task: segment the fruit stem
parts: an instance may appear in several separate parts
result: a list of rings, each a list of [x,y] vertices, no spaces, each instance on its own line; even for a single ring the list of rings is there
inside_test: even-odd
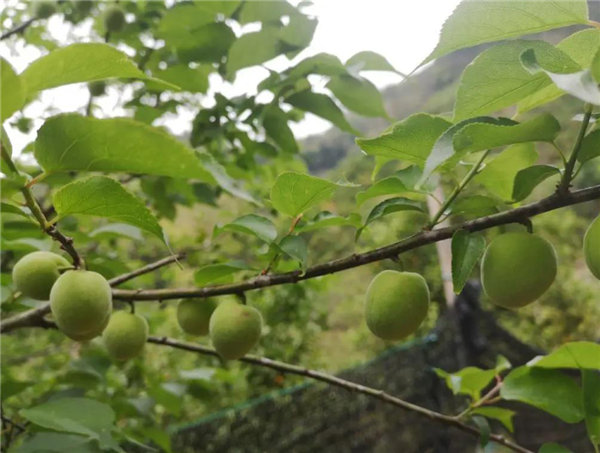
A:
[[[428,224],[427,229],[431,229],[438,224],[440,219],[445,212],[452,203],[460,193],[470,181],[477,173],[481,165],[484,161],[488,154],[489,154],[490,150],[486,150],[481,156],[479,160],[478,160],[459,184],[452,192],[438,211],[434,216],[430,223]]]
[[[560,184],[557,189],[559,193],[565,193],[569,191],[573,177],[573,172],[577,159],[578,153],[581,147],[586,132],[589,125],[593,109],[592,104],[586,104],[583,120],[577,138],[575,142],[570,156],[565,167],[565,170]]]

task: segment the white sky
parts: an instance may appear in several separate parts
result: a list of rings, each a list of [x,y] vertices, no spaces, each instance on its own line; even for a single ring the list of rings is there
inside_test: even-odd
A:
[[[436,44],[442,24],[456,6],[460,0],[313,0],[314,4],[303,11],[318,18],[319,22],[311,46],[299,55],[293,62],[320,52],[332,53],[344,61],[359,51],[368,50],[380,53],[399,71],[408,73],[429,54]],[[18,154],[27,144],[35,139],[35,130],[43,123],[43,105],[56,107],[52,113],[80,111],[85,108],[89,95],[84,83],[44,91],[38,101],[31,103],[25,110],[26,117],[35,118],[33,132],[24,135],[8,124],[4,124]],[[266,69],[250,68],[238,72],[234,85],[222,82],[216,74],[211,75],[211,92],[219,91],[228,96],[236,94],[255,92],[256,84],[267,75]],[[11,50],[0,42],[0,55],[5,58],[20,72],[32,61],[40,56],[31,46]],[[166,126],[176,134],[189,132],[195,112],[180,109],[177,114],[167,114],[153,124]],[[324,131],[330,127],[329,123],[308,113],[306,119],[291,125],[298,138]],[[127,111],[117,108],[121,102],[114,88],[105,96],[96,100],[104,112],[110,112],[110,116],[125,115]],[[380,88],[401,81],[401,77],[393,73],[371,72],[364,74]],[[62,41],[67,38],[61,16],[53,16],[49,23],[50,34]],[[271,69],[281,70],[290,64],[284,56],[266,64]],[[83,27],[76,35],[83,40],[90,28]],[[0,5],[15,4],[15,0],[0,0]],[[208,107],[211,103],[210,97],[201,101]]]

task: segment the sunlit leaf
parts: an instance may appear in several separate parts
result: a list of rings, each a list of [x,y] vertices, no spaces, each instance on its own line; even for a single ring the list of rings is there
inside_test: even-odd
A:
[[[377,87],[367,80],[361,77],[355,77],[348,75],[340,75],[332,77],[326,86],[340,101],[347,108],[364,116],[381,117],[387,118],[389,117],[385,109],[382,97]]]
[[[231,222],[221,227],[215,227],[215,233],[217,235],[225,231],[235,232],[253,235],[267,243],[273,242],[277,236],[277,231],[273,223],[267,218],[253,214],[249,214],[238,218]]]
[[[319,178],[304,174],[292,172],[286,172],[278,176],[271,190],[271,200],[274,208],[284,214],[294,217],[330,198],[338,187],[335,183]]]
[[[22,80],[16,73],[10,64],[4,59],[0,57],[0,91],[2,95],[0,99],[0,117],[3,121],[9,118],[13,113],[21,108],[25,103],[26,91],[27,89]]]
[[[461,229],[456,231],[453,236],[451,244],[452,258],[452,276],[453,286],[455,294],[459,294],[462,290],[467,280],[470,276],[474,267],[483,254],[486,244],[485,238],[478,234],[469,232]]]
[[[328,95],[319,93],[315,93],[310,90],[305,90],[289,96],[284,101],[300,109],[314,114],[329,121],[342,130],[346,131],[355,135],[360,135],[346,119],[342,111]]]
[[[561,346],[549,354],[544,356],[539,356],[531,360],[527,365],[530,366],[548,368],[560,368],[591,369],[600,370],[600,344],[583,341],[577,342],[570,342]]]

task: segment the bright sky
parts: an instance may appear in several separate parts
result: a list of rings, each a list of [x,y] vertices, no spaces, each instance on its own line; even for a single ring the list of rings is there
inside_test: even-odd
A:
[[[314,4],[303,11],[317,17],[319,21],[311,46],[293,61],[321,52],[326,52],[337,56],[344,61],[359,51],[368,50],[380,53],[399,71],[407,73],[416,67],[430,52],[436,44],[442,24],[456,6],[460,0],[313,0]],[[44,91],[38,101],[30,104],[25,110],[25,115],[31,118],[42,117],[43,105],[51,105],[55,108],[53,113],[80,111],[85,108],[89,95],[84,83]],[[216,74],[211,79],[211,92],[219,91],[229,95],[254,92],[257,83],[267,75],[266,69],[250,68],[239,72],[234,84],[223,83]],[[0,42],[0,55],[5,58],[20,72],[32,61],[40,56],[32,47],[11,50]],[[160,119],[154,124],[167,126],[175,135],[189,132],[195,112],[181,110],[177,113]],[[304,120],[292,126],[298,138],[328,130],[331,124],[309,113]],[[109,91],[108,95],[96,100],[107,116],[125,115],[126,111],[116,107],[123,101],[114,89]],[[18,152],[35,139],[35,132],[24,134],[7,124],[7,131],[13,143],[14,152]],[[364,74],[380,88],[401,81],[401,77],[392,73],[372,72]],[[67,38],[61,16],[55,16],[50,19],[49,28],[51,34],[63,42]],[[279,71],[290,64],[283,56],[265,65]],[[79,38],[84,38],[89,31],[89,23],[75,34]],[[15,4],[16,0],[0,0],[4,5]],[[35,122],[34,131],[43,123],[38,118]],[[202,103],[207,106],[212,103],[208,97]],[[130,95],[126,91],[124,98]]]

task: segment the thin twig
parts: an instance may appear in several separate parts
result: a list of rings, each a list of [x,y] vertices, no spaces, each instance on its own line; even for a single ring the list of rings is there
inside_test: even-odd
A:
[[[143,267],[133,271],[113,278],[108,281],[111,286],[117,286],[123,283],[139,276],[153,271],[167,265],[177,261],[185,258],[185,253],[182,252],[162,259],[155,262],[149,264]]]
[[[36,19],[37,18],[31,18],[23,23],[8,31],[4,33],[0,36],[0,41],[6,39],[14,34],[17,34],[22,32],[26,30]]]
[[[462,422],[454,417],[442,414],[405,401],[389,394],[382,390],[369,387],[318,371],[262,357],[247,355],[239,360],[243,362],[269,368],[281,372],[302,376],[359,393],[367,395],[408,411],[416,413],[440,423],[454,427],[475,437],[480,437],[481,433],[478,429]],[[182,342],[165,337],[149,337],[147,342],[211,356],[219,357],[215,350],[201,345]],[[529,450],[520,446],[498,434],[490,434],[489,438],[493,441],[521,453],[533,453]]]
[[[592,104],[586,104],[583,120],[576,140],[573,146],[569,159],[566,164],[564,173],[557,191],[564,193],[569,191],[573,177],[573,171],[577,161],[577,157],[591,119],[593,108]]]
[[[278,285],[294,283],[338,272],[394,257],[407,251],[450,238],[457,230],[464,229],[471,232],[484,230],[497,226],[513,223],[522,223],[525,219],[560,208],[593,200],[600,199],[600,184],[588,188],[566,193],[555,193],[550,196],[535,202],[514,209],[491,215],[482,217],[449,227],[436,229],[419,233],[396,243],[363,253],[351,255],[347,257],[309,267],[304,273],[297,271],[277,274],[261,275],[239,283],[197,288],[130,290],[113,289],[113,298],[119,300],[152,301],[185,298],[198,298],[232,294]]]

